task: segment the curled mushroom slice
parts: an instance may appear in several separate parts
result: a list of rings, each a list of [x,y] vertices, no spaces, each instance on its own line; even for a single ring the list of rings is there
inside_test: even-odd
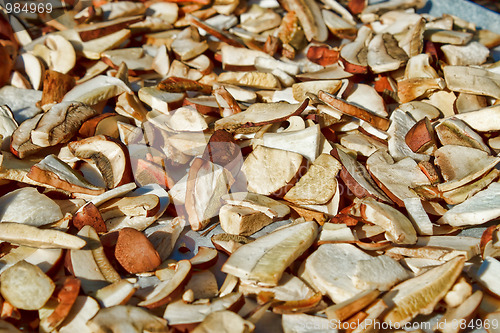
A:
[[[319,98],[328,105],[341,112],[345,114],[353,116],[369,123],[373,126],[380,130],[385,131],[389,128],[390,123],[388,119],[377,114],[365,108],[346,101],[340,98],[338,98],[324,91],[320,91],[318,94]]]
[[[191,275],[191,263],[187,260],[182,260],[177,263],[174,273],[171,278],[163,281],[156,285],[152,292],[147,296],[145,300],[139,303],[139,305],[148,308],[155,308],[169,303],[181,294],[185,285],[188,282]]]
[[[111,189],[130,182],[132,178],[130,161],[128,151],[122,143],[109,137],[100,135],[77,141],[71,142],[68,146],[73,155],[79,158],[90,161],[96,165],[104,178],[107,187]]]

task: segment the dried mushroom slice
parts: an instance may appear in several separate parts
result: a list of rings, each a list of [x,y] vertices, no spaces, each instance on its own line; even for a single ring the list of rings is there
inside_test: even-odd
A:
[[[336,176],[342,168],[340,162],[330,155],[328,154],[321,154],[311,165],[305,175],[301,177],[299,181],[291,188],[283,198],[295,204],[325,204],[332,198],[335,193],[337,186]]]
[[[107,188],[111,189],[130,182],[132,178],[130,160],[128,150],[121,142],[103,135],[99,135],[77,141],[71,142],[68,146],[72,154],[81,159],[93,162],[97,167],[105,180]]]
[[[445,295],[452,286],[462,270],[465,261],[463,257],[457,257],[447,262],[413,278],[407,280],[397,285],[388,292],[383,298],[386,303],[390,305],[390,310],[384,315],[383,320],[390,325],[394,325],[398,324],[403,325],[409,322],[419,314],[429,314],[433,312],[435,306]]]
[[[231,255],[222,268],[223,272],[236,276],[244,280],[248,280],[257,282],[267,285],[277,285],[285,269],[309,247],[315,239],[317,234],[317,227],[315,222],[304,222],[297,224],[293,224],[281,229],[275,231],[252,242],[242,246]]]
[[[230,132],[247,132],[252,133],[258,131],[261,126],[273,123],[281,122],[287,120],[289,117],[301,114],[304,111],[308,104],[309,100],[305,99],[300,105],[285,103],[287,102],[271,103],[257,103],[252,105],[245,111],[221,119],[215,122],[215,129],[224,129]]]
[[[63,215],[60,208],[55,202],[45,195],[40,193],[34,188],[27,187],[15,190],[1,197],[0,198],[0,222],[15,222],[35,226],[39,226],[55,222],[63,218]]]
[[[87,325],[91,329],[96,332],[123,331],[140,333],[145,331],[156,332],[168,332],[166,321],[162,318],[153,315],[141,308],[129,305],[119,305],[111,307],[100,309],[94,317],[88,321]]]
[[[221,228],[226,232],[230,234],[248,236],[252,234],[273,222],[271,218],[270,218],[263,213],[253,209],[245,207],[230,205],[223,205],[219,212],[219,217]]]
[[[470,182],[487,173],[498,164],[500,158],[491,156],[487,153],[478,149],[455,145],[445,145],[437,150],[434,154],[435,156],[435,163],[440,170],[445,182],[438,184],[438,188],[442,191],[448,191],[457,188]]]
[[[391,200],[386,196],[382,190],[380,190],[369,174],[365,167],[354,158],[340,149],[341,148],[332,149],[332,155],[335,154],[338,156],[338,160],[342,163],[342,168],[340,175],[343,181],[349,188],[355,196],[359,198],[368,197],[372,197],[385,202],[390,202]]]
[[[191,276],[191,270],[192,266],[190,262],[186,260],[182,260],[177,263],[174,273],[171,278],[163,281],[156,285],[152,292],[147,296],[145,300],[139,303],[138,305],[148,308],[156,308],[169,303],[178,297],[182,293],[185,286]]]
[[[283,196],[293,185],[296,181],[305,165],[305,158],[300,154],[279,149],[268,148],[263,146],[258,146],[246,159],[242,166],[241,171],[246,178],[248,191],[260,194],[267,195],[271,194],[278,197]]]
[[[218,213],[221,205],[220,198],[223,195],[228,193],[230,188],[234,181],[232,176],[229,171],[222,167],[209,161],[198,158],[196,158],[190,168],[187,181],[185,206],[188,214],[190,224],[193,230],[203,230],[209,223],[211,218],[215,217]]]
[[[83,177],[75,170],[55,156],[51,154],[46,157],[41,161],[33,166],[28,173],[27,177],[35,181],[64,190],[72,192],[94,195],[102,194],[105,190],[105,189],[92,184]]]
[[[494,182],[485,189],[461,203],[448,210],[438,221],[440,223],[445,223],[457,227],[462,226],[483,224],[498,217],[498,214],[496,202],[498,199],[498,194],[500,190],[500,183]]]
[[[300,130],[285,130],[284,132],[276,133],[264,133],[262,137],[262,145],[269,148],[273,148],[298,153],[302,155],[312,162],[318,157],[321,137],[320,126],[316,124]],[[291,122],[292,118],[289,118]]]
[[[194,329],[200,323],[204,321],[209,314],[219,311],[227,310],[235,312],[239,311],[245,303],[245,299],[241,293],[233,292],[221,297],[219,297],[212,299],[207,302],[194,303],[190,304],[184,302],[180,299],[167,305],[163,317],[168,321],[169,325],[181,330]]]
[[[20,223],[6,222],[1,222],[0,227],[1,233],[0,240],[14,244],[34,247],[44,249],[79,249],[85,246],[86,242],[80,238],[55,229],[40,229],[33,226]]]
[[[448,88],[453,91],[468,93],[473,94],[491,96],[495,98],[500,98],[500,86],[499,88],[500,75],[482,68],[463,66],[445,66],[443,69],[444,77]]]
[[[408,278],[409,274],[400,264],[393,259],[385,255],[373,257],[351,244],[323,244],[305,260],[300,271],[300,276],[307,282],[317,290],[326,295],[336,303],[340,303],[348,300],[365,291],[373,289],[383,290],[387,290],[397,283]],[[325,268],[324,262],[329,262],[332,264]],[[337,268],[342,266],[342,270]]]
[[[394,202],[400,206],[404,205],[403,201],[408,198],[417,198],[418,196],[410,188],[420,185],[430,185],[429,180],[421,170],[416,162],[410,158],[405,158],[395,163],[391,156],[380,150],[369,156],[366,162],[367,169],[370,173],[375,181],[380,187]]]
[[[205,333],[214,332],[229,331],[237,333],[245,333],[254,331],[255,326],[253,323],[244,319],[237,314],[231,311],[224,310],[210,313],[203,321],[202,323],[193,330],[193,333]]]
[[[0,164],[1,317],[22,330],[73,332],[257,331],[262,327],[289,332],[336,329],[341,323],[354,332],[377,332],[379,322],[397,329],[421,315],[445,313],[435,329],[457,333],[447,322],[477,319],[495,319],[500,307],[498,282],[500,243],[494,219],[498,218],[498,155],[500,148],[499,67],[489,49],[500,43],[500,36],[450,14],[434,17],[419,11],[425,0],[392,0],[374,3],[363,0],[289,0],[253,3],[237,0],[149,2],[79,3],[78,12],[44,24],[31,14],[28,25],[36,21],[41,29],[19,30],[27,16],[0,17]],[[481,228],[491,224],[481,238],[455,234],[464,228]],[[37,307],[30,314],[12,293],[28,291],[23,300]],[[11,274],[19,265],[31,265],[26,279]],[[227,276],[220,290],[216,284],[221,274]]]
[[[295,12],[304,30],[304,34],[309,41],[314,40],[320,42],[324,42],[328,37],[328,31],[324,21],[319,7],[317,3],[313,1],[295,0],[287,0],[286,4],[291,10]]]
[[[416,230],[410,220],[406,216],[396,209],[384,203],[378,202],[375,199],[368,197],[361,199],[357,199],[357,204],[359,204],[360,214],[365,220],[381,227],[386,231],[386,238],[395,243],[400,244],[415,244],[417,240]]]
[[[0,290],[2,297],[10,303],[14,307],[25,310],[38,310],[44,306],[51,296],[55,288],[54,282],[37,267],[24,261],[20,261],[2,273],[0,277],[0,281],[1,285]]]

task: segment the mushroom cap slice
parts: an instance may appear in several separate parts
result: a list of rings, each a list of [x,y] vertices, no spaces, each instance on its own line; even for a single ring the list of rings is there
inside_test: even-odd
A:
[[[75,50],[70,42],[65,38],[63,36],[50,34],[45,41],[45,45],[46,44],[50,51],[49,55],[50,63],[50,68],[55,71],[65,74],[69,72],[75,66],[76,60],[76,55]]]
[[[89,160],[96,164],[104,179],[107,187],[111,189],[130,182],[132,179],[130,159],[127,148],[119,141],[103,135],[98,135],[78,141],[72,142],[68,145],[71,152],[77,157],[88,161]]]
[[[66,101],[54,105],[42,116],[35,129],[32,130],[31,135],[31,139],[33,143],[41,147],[46,147],[53,146],[59,143],[64,143],[69,141],[76,133],[84,122],[97,114],[96,110],[80,102],[70,102]]]
[[[224,129],[230,132],[248,132],[252,133],[258,131],[261,126],[272,123],[282,122],[292,116],[298,115],[304,111],[310,100],[306,99],[300,105],[283,102],[271,103],[254,103],[245,111],[217,120],[215,124],[215,129]]]
[[[182,260],[177,263],[175,271],[172,277],[157,284],[151,293],[147,296],[145,300],[139,303],[138,305],[148,308],[155,308],[161,306],[170,302],[182,293],[187,282],[188,282],[191,275],[191,263],[187,260]]]
[[[94,105],[102,101],[108,100],[109,98],[117,96],[125,92],[131,93],[131,89],[121,80],[114,77],[100,75],[76,86],[64,96],[63,101],[78,101],[90,105]]]
[[[32,167],[27,175],[27,177],[44,184],[47,184],[56,188],[78,193],[83,193],[92,195],[101,194],[105,191],[105,189],[94,185],[90,183],[79,173],[73,169],[54,155],[50,154],[41,161]]]

